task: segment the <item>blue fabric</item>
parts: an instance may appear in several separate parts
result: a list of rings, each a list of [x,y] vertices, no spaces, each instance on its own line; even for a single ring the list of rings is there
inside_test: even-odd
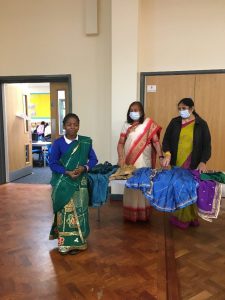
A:
[[[99,164],[94,167],[89,173],[88,171],[88,184],[89,198],[90,200],[89,205],[95,207],[99,207],[105,203],[107,201],[108,197],[108,192],[109,176],[116,172],[119,166],[115,165],[111,165],[110,163],[106,162],[103,164]]]
[[[49,166],[53,172],[55,172],[61,174],[65,174],[65,168],[60,163],[60,159],[62,155],[66,153],[71,146],[75,141],[74,140],[71,144],[67,144],[65,141],[64,137],[63,136],[59,138],[52,144],[51,151],[49,159]],[[91,148],[88,157],[88,161],[86,165],[87,165],[89,169],[90,169],[96,165],[98,161],[95,153],[92,147]],[[78,142],[79,140],[79,135],[78,137]]]
[[[134,173],[133,171],[133,176],[128,179],[125,185],[127,188],[138,189],[140,189],[144,194],[144,192],[149,190],[150,188],[150,178],[153,174],[153,170],[150,168],[144,167],[137,169]]]
[[[194,178],[189,170],[181,168],[176,167],[170,170],[163,170],[154,174],[155,171],[149,168],[143,168],[139,169],[135,172],[134,176],[128,179],[126,183],[126,187],[130,188],[139,189],[143,192],[144,196],[148,199],[150,204],[156,209],[160,211],[169,212],[173,212],[181,208],[189,206],[197,201],[197,191],[198,183]]]

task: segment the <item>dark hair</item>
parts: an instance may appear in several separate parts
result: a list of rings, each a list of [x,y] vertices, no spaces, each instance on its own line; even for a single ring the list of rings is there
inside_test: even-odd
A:
[[[190,108],[194,107],[194,102],[192,98],[184,98],[179,101],[177,106],[181,105],[179,104],[184,104],[184,105],[189,107]],[[193,110],[193,114],[198,116],[198,115],[195,110]]]
[[[141,102],[139,101],[135,101],[131,103],[128,109],[127,114],[127,123],[131,124],[131,123],[135,122],[130,118],[129,114],[132,106],[134,105],[138,105],[141,115],[140,120],[139,118],[139,123],[141,123],[141,125],[144,121],[145,115],[143,106]]]
[[[75,114],[73,113],[69,113],[64,117],[63,121],[63,125],[65,125],[68,120],[68,119],[73,118],[77,120],[78,124],[80,123],[79,117]]]

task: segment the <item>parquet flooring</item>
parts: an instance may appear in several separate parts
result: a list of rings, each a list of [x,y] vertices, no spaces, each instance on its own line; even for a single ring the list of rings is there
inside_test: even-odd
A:
[[[121,201],[111,201],[100,209],[101,222],[96,221],[97,213],[96,209],[90,208],[90,214],[91,234],[88,240],[89,246],[88,250],[76,256],[60,256],[56,249],[56,241],[48,241],[48,235],[52,220],[52,216],[49,185],[14,184],[0,185],[0,228],[1,232],[0,239],[1,246],[0,265],[0,300],[31,300],[35,299],[58,300],[71,300],[75,299],[100,300],[166,299],[173,300],[225,300],[225,199],[222,200],[222,206],[219,218],[211,223],[201,220],[201,226],[183,231],[169,226],[166,216],[153,210],[151,223],[135,223],[123,222]],[[179,291],[177,283],[177,274],[179,282]],[[174,259],[175,252],[176,266]]]
[[[151,222],[134,224],[129,222],[124,222],[122,216],[122,201],[110,201],[100,209],[101,221],[96,220],[97,212],[94,208],[90,208],[90,217],[91,233],[88,239],[88,250],[73,256],[60,256],[56,249],[56,241],[49,241],[48,236],[52,220],[52,214],[50,196],[50,185],[17,184],[12,183],[0,186],[0,228],[1,232],[0,239],[1,247],[0,264],[1,268],[0,277],[0,299],[5,300],[61,299],[66,300],[76,299],[99,300],[146,300],[163,299],[175,300],[179,299],[173,247],[173,243],[170,237],[170,227],[164,214],[153,211]]]
[[[225,300],[225,198],[223,198],[221,202],[221,210],[218,218],[211,223],[201,220],[201,226],[197,228],[190,228],[184,232],[184,231],[174,228],[173,229],[173,236],[177,270],[180,286],[181,299],[186,300]]]

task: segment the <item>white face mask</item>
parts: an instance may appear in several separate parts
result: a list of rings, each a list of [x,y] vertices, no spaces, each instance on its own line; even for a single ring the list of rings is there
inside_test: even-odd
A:
[[[184,109],[186,110],[180,110],[179,113],[181,117],[185,119],[190,117],[191,114],[190,113],[188,109]]]
[[[130,118],[134,121],[136,121],[140,119],[140,112],[130,112],[129,114]]]

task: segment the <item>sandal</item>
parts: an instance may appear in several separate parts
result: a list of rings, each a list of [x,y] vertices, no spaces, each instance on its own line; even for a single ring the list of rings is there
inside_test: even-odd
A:
[[[77,249],[73,249],[73,250],[68,251],[68,254],[73,255],[75,255],[79,253],[81,251]]]

